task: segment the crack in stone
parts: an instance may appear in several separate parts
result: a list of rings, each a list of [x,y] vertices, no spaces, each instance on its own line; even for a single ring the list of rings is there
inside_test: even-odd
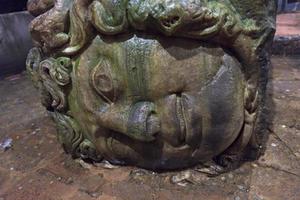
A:
[[[276,171],[280,171],[296,177],[299,178],[300,178],[300,175],[297,174],[289,171],[287,170],[282,169],[279,167],[271,165],[259,163],[258,162],[256,163],[259,167],[264,168],[272,169]]]
[[[279,135],[274,132],[269,126],[267,129],[275,138],[277,140],[286,148],[287,148],[290,153],[295,157],[297,162],[299,162],[299,158],[298,157],[295,153],[291,147],[289,147],[287,143],[281,139]]]

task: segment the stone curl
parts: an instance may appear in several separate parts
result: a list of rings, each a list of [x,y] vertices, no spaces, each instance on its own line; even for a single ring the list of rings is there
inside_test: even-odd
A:
[[[238,37],[243,37],[243,40],[256,40],[263,30],[263,27],[258,27],[253,19],[242,19],[240,15],[233,9],[230,3],[225,4],[214,1],[200,0],[173,0],[169,1],[153,0],[116,0],[112,1],[96,0],[59,0],[55,1],[47,0],[30,0],[28,4],[29,11],[35,15],[40,14],[31,24],[30,28],[34,41],[43,49],[45,53],[62,53],[66,55],[74,55],[87,45],[98,32],[101,35],[117,35],[126,32],[130,32],[141,31],[149,33],[157,33],[169,36],[182,37],[204,40],[211,40],[225,46],[237,46],[236,52],[248,50],[240,43]]]

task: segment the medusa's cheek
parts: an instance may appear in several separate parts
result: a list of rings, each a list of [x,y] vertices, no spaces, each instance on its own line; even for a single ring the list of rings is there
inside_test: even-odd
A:
[[[159,99],[155,101],[161,122],[161,135],[166,143],[174,148],[182,149],[182,153],[185,151],[193,151],[200,159],[216,155],[226,149],[236,138],[239,134],[244,121],[244,78],[239,63],[233,58],[226,53],[221,57],[211,57],[212,60],[207,59],[209,55],[200,52],[195,58],[190,60],[186,64],[176,65],[181,67],[177,68],[173,64],[173,70],[178,72],[162,75],[173,81],[170,85],[168,81],[159,83],[164,87],[168,88]],[[206,62],[194,62],[195,60],[200,61],[202,56],[207,58]],[[190,76],[181,76],[181,70]],[[158,84],[156,84],[152,91],[158,88]],[[156,75],[161,77],[162,71]],[[192,63],[198,63],[194,66]],[[174,150],[170,150],[170,153]]]

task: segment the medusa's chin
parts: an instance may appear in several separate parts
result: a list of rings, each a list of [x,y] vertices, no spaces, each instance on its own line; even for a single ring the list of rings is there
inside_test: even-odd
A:
[[[150,39],[135,36],[123,42],[110,42],[104,41],[97,37],[86,51],[81,55],[72,78],[76,83],[71,92],[71,96],[76,97],[70,104],[70,109],[86,134],[95,141],[95,147],[107,159],[113,162],[124,161],[129,164],[133,164],[148,168],[176,168],[186,166],[212,157],[222,152],[231,145],[238,136],[244,121],[244,79],[239,62],[221,48],[202,44],[192,40],[173,38],[164,38],[162,43],[160,38]]]

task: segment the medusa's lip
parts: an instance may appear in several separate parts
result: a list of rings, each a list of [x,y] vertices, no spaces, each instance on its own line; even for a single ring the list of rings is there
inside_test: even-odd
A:
[[[186,137],[187,125],[185,114],[185,108],[184,108],[181,95],[176,95],[176,100],[175,104],[176,114],[177,119],[180,129],[179,134],[179,141],[184,143],[186,141]]]
[[[184,94],[176,94],[176,101],[175,105],[177,122],[178,122],[179,126],[176,126],[180,128],[178,138],[181,144],[186,144],[190,146],[195,148],[196,146],[194,145],[198,145],[200,144],[201,136],[201,118],[197,115],[195,114],[195,110],[189,105],[189,101],[188,97]]]

